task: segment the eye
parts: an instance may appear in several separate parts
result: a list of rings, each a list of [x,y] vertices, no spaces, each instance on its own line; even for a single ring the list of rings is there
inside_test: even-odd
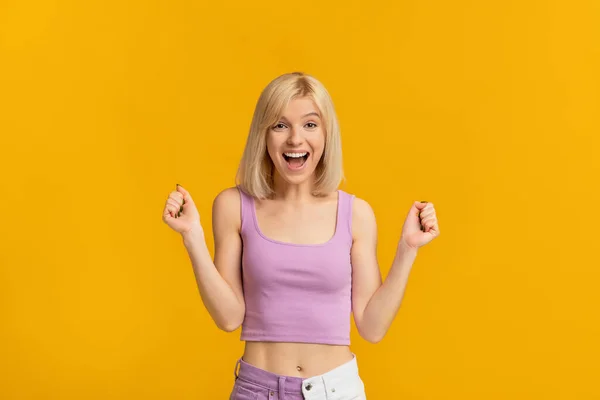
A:
[[[310,128],[314,128],[318,126],[314,123],[312,122],[308,122],[310,123],[307,123],[307,125],[313,125],[311,126],[310,127]]]
[[[285,127],[285,125],[281,123],[276,124],[274,127],[273,125],[273,129],[284,129]]]

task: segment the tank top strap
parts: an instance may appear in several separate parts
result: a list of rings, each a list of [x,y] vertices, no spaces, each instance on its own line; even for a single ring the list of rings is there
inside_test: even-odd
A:
[[[355,195],[346,192],[342,190],[338,190],[339,195],[338,206],[338,227],[344,230],[352,238],[352,208]]]
[[[253,222],[254,205],[254,201],[253,197],[248,194],[238,185],[237,188],[240,194],[240,199],[241,203],[240,207],[241,217],[241,231],[244,232],[248,230],[248,228],[252,226]]]

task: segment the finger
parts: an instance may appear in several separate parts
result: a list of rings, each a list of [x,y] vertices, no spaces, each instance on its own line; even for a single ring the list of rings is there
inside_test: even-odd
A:
[[[184,204],[183,195],[183,194],[179,192],[173,191],[168,198],[173,200],[180,206]]]
[[[413,204],[412,208],[413,210],[417,210],[417,214],[423,210],[427,205],[427,203],[425,202],[415,201]]]
[[[432,208],[428,208],[423,210],[422,210],[420,214],[421,218],[425,218],[432,215],[435,215],[435,210]]]
[[[425,222],[423,222],[423,227],[425,230],[426,231],[430,229],[434,226],[435,226],[435,221],[429,220]]]
[[[179,211],[179,207],[177,205],[169,204],[168,208],[170,213],[172,217],[176,217]]]
[[[423,207],[421,211],[424,211],[429,210],[434,208],[434,207],[433,203],[427,202],[429,203],[426,203],[424,207]]]
[[[181,186],[182,185],[177,184],[177,191],[183,195],[184,205],[185,203],[186,202],[193,203],[193,200],[191,196],[187,190]]]
[[[163,214],[163,218],[166,219],[168,218],[166,217],[173,217],[175,213],[176,209],[171,205],[167,204],[164,209]]]
[[[177,205],[177,213],[176,217],[180,215],[184,210],[184,205],[183,207],[184,201],[180,198],[178,198],[174,200],[170,199],[173,201],[174,201],[175,205]]]
[[[435,216],[430,216],[432,217],[427,217],[429,218],[422,219],[421,223],[424,225],[431,225],[437,222],[437,218],[436,220]]]
[[[435,237],[438,236],[439,236],[439,231],[436,226],[432,226],[434,227],[431,227],[425,232]]]
[[[425,221],[421,218],[419,219],[420,229],[421,231],[425,231],[426,230]]]
[[[179,210],[182,207],[180,203],[177,201],[173,199],[169,198],[167,201],[167,204],[171,205],[175,210]]]
[[[436,234],[437,236],[439,233],[439,226],[437,221],[433,221],[429,223],[428,224],[428,231]]]

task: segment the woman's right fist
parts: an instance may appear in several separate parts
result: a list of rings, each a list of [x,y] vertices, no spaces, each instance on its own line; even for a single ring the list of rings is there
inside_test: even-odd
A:
[[[166,202],[162,219],[168,226],[180,234],[184,234],[189,232],[193,229],[201,229],[200,218],[199,213],[190,194],[181,186],[177,184],[177,190],[171,192]]]

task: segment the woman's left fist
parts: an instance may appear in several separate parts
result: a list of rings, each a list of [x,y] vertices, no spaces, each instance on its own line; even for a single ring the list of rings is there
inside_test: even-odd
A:
[[[400,241],[410,248],[417,249],[430,242],[440,234],[436,212],[433,203],[416,201],[412,206],[403,225],[402,234]]]

